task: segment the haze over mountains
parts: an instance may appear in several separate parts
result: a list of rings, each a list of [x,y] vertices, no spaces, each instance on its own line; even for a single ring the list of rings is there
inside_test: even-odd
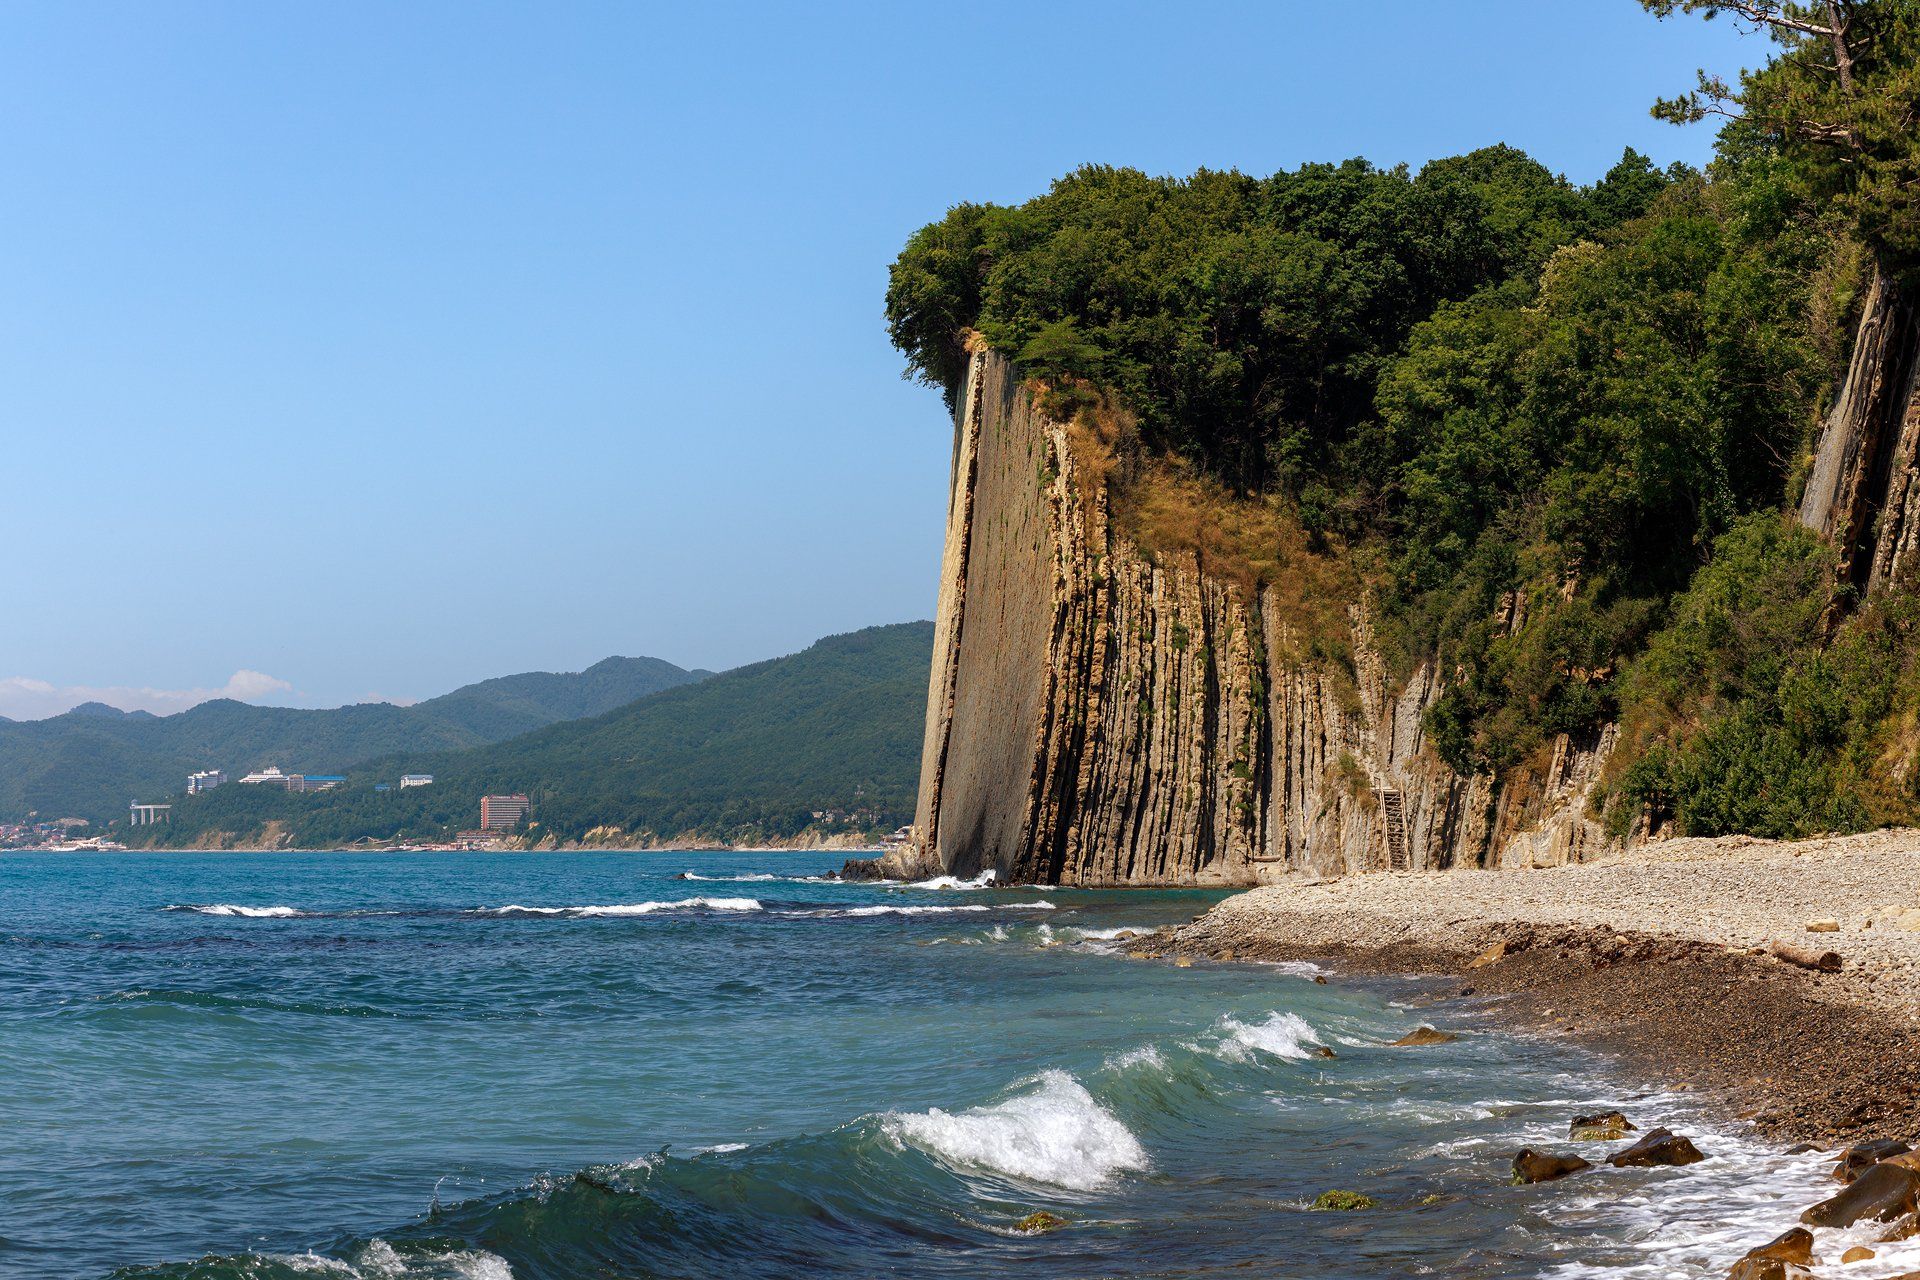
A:
[[[290,772],[342,773],[377,756],[465,748],[496,742],[560,721],[600,714],[653,693],[710,676],[651,657],[610,657],[578,673],[530,672],[481,681],[408,707],[375,702],[324,710],[256,706],[220,698],[173,715],[159,716],[88,703],[42,721],[0,721],[0,819],[81,817],[97,823],[125,815],[130,800],[158,801],[182,790],[188,774],[215,767],[234,777],[273,763]]]

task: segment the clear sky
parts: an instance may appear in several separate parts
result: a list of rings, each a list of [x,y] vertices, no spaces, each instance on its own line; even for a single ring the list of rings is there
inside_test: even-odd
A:
[[[1765,53],[1727,23],[1655,22],[1629,0],[1354,0],[1350,3],[742,3],[70,4],[0,6],[0,582],[0,715],[41,716],[87,696],[169,710],[220,691],[301,705],[426,696],[512,670],[577,669],[613,652],[718,668],[798,649],[822,634],[932,614],[950,433],[937,393],[902,382],[881,318],[886,267],[908,233],[962,199],[1018,202],[1083,161],[1183,173],[1202,165],[1256,173],[1354,155],[1407,164],[1507,141],[1580,183],[1597,179],[1629,143],[1660,161],[1704,161],[1711,137],[1649,120],[1652,98]]]

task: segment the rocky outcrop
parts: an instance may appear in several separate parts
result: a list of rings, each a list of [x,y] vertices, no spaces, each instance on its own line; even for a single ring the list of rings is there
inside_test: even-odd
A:
[[[1848,372],[1821,431],[1799,509],[1801,523],[1825,536],[1841,551],[1842,578],[1863,593],[1914,585],[1920,536],[1920,358],[1920,319],[1911,288],[1883,269],[1876,269],[1864,301]]]
[[[1605,837],[1584,815],[1586,796],[1613,745],[1611,731],[1584,742],[1562,739],[1548,757],[1517,771],[1502,784],[1453,773],[1426,744],[1422,718],[1443,688],[1430,666],[1396,682],[1375,650],[1365,609],[1350,610],[1349,665],[1298,658],[1292,620],[1274,596],[1206,575],[1192,555],[1145,556],[1114,527],[1106,490],[1077,457],[1067,429],[1040,412],[1003,358],[983,350],[974,354],[957,402],[949,510],[914,840],[887,860],[890,874],[996,872],[1002,879],[1086,885],[1250,885],[1292,870],[1323,874],[1483,865],[1556,865],[1586,857]]]

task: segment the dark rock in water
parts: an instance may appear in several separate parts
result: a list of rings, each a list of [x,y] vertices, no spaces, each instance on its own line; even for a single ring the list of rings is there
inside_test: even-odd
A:
[[[1920,1174],[1894,1164],[1872,1164],[1840,1193],[1811,1207],[1800,1216],[1803,1223],[1820,1227],[1847,1227],[1863,1219],[1889,1221],[1914,1212],[1920,1205]]]
[[[1908,1154],[1912,1149],[1908,1144],[1897,1139],[1876,1139],[1852,1145],[1843,1152],[1833,1171],[1834,1178],[1851,1184],[1867,1167],[1887,1159]]]
[[[1600,1114],[1576,1117],[1570,1124],[1570,1139],[1578,1141],[1613,1141],[1623,1138],[1627,1133],[1637,1131],[1637,1127],[1620,1111],[1615,1110]]]
[[[1321,1194],[1311,1206],[1314,1211],[1355,1211],[1371,1209],[1377,1207],[1377,1201],[1370,1197],[1360,1193],[1343,1190],[1331,1190]]]
[[[1458,1034],[1440,1031],[1430,1026],[1424,1025],[1391,1043],[1396,1047],[1419,1047],[1449,1043],[1459,1039]]]
[[[882,870],[882,860],[878,858],[852,859],[846,861],[839,873],[839,879],[850,881],[873,881],[887,878]]]
[[[1067,1225],[1067,1220],[1047,1211],[1035,1211],[1013,1223],[1013,1230],[1025,1234],[1032,1235],[1043,1234],[1057,1230]]]
[[[1813,1234],[1804,1227],[1794,1227],[1767,1244],[1749,1251],[1743,1260],[1756,1259],[1767,1259],[1807,1266],[1812,1263]]]
[[[1778,1259],[1748,1257],[1735,1264],[1728,1274],[1728,1280],[1817,1280],[1815,1273],[1801,1266]]]
[[[1549,1182],[1592,1167],[1591,1162],[1576,1156],[1561,1156],[1538,1152],[1528,1148],[1517,1153],[1512,1164],[1514,1185],[1519,1185]]]
[[[1675,1134],[1662,1126],[1649,1132],[1630,1147],[1608,1158],[1608,1163],[1616,1167],[1683,1166],[1698,1162],[1706,1158],[1687,1137]]]
[[[1330,1047],[1324,1046],[1316,1046],[1313,1051],[1316,1056],[1329,1059],[1337,1057],[1337,1052]]]
[[[1894,1226],[1878,1238],[1877,1243],[1899,1243],[1920,1236],[1920,1212],[1897,1221]]]
[[[1796,1155],[1823,1152],[1828,1149],[1821,1144],[1810,1142],[1800,1142],[1786,1149],[1785,1154],[1790,1155]]]

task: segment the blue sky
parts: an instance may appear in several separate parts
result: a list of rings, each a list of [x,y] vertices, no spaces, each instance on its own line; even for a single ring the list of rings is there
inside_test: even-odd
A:
[[[1504,140],[1580,182],[1596,179],[1629,143],[1663,161],[1704,161],[1711,137],[1649,120],[1651,98],[1764,55],[1727,23],[1655,22],[1629,0],[1226,4],[1000,3],[968,4],[12,4],[0,9],[0,538],[6,565],[0,620],[0,715],[42,715],[87,695],[168,710],[220,691],[303,705],[422,696],[510,670],[578,668],[614,652],[718,668],[794,650],[825,633],[931,615],[950,434],[937,394],[903,382],[880,317],[887,264],[909,232],[961,199],[1019,202],[1083,161],[1183,173],[1202,165],[1257,173],[1351,155],[1410,164]]]

